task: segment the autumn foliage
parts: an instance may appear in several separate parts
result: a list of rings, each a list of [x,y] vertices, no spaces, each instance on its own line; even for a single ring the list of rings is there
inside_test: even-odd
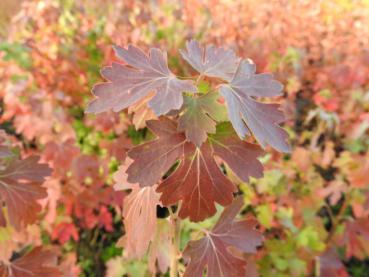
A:
[[[369,256],[369,59],[369,3],[365,1],[124,1],[45,0],[41,1],[9,1],[0,8],[0,60],[0,125],[0,277],[46,276],[244,276],[367,276]]]

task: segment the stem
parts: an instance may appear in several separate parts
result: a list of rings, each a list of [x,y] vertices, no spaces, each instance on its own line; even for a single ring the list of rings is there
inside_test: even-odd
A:
[[[319,257],[315,257],[315,269],[314,267],[315,273],[315,277],[319,277],[321,276],[320,272],[321,268],[320,270],[321,265],[320,262]]]
[[[348,204],[348,200],[346,199],[344,199],[344,201],[337,215],[333,219],[333,214],[331,210],[329,210],[329,213],[332,218],[332,226],[330,231],[326,239],[326,244],[330,244],[335,234],[337,228],[342,219],[344,213]]]
[[[205,75],[200,74],[196,80],[195,83],[195,84],[197,87],[200,81],[201,81],[204,76]]]
[[[170,277],[177,277],[178,275],[178,261],[179,255],[180,249],[179,251],[180,242],[181,224],[180,220],[178,216],[178,211],[180,210],[180,206],[179,205],[176,213],[171,212],[173,211],[169,207],[170,217],[171,227],[172,237],[171,252],[170,273]]]

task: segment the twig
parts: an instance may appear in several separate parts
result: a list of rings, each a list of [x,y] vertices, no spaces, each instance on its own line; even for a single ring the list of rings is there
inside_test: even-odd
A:
[[[328,211],[329,215],[332,219],[332,226],[327,237],[325,241],[327,245],[330,244],[333,237],[342,218],[344,211],[345,211],[348,204],[348,203],[347,199],[343,199],[343,202],[341,207],[337,215],[333,218],[333,214],[329,207]]]
[[[170,273],[170,277],[177,277],[178,275],[178,261],[180,249],[179,248],[180,244],[181,224],[180,220],[178,216],[178,213],[180,209],[180,205],[179,204],[176,213],[172,213],[174,212],[169,208],[171,227],[172,235],[171,254]]]

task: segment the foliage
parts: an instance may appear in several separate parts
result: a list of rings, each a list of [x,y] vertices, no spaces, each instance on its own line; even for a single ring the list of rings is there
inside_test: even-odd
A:
[[[170,1],[126,1],[42,0],[0,4],[0,94],[1,98],[0,173],[0,276],[24,276],[24,272],[39,276],[138,276],[178,274],[196,276],[205,270],[209,276],[226,275],[259,276],[364,276],[368,270],[369,242],[369,185],[366,177],[369,166],[369,56],[366,47],[369,43],[369,5],[367,1]]]

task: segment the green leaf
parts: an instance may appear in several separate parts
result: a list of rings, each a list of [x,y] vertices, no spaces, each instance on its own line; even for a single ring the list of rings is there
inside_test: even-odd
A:
[[[199,82],[198,87],[199,93],[204,94],[208,93],[210,89],[210,84],[208,82],[204,81],[200,81],[200,84]]]
[[[179,119],[179,123],[178,127],[179,131],[185,131],[186,137],[198,147],[202,146],[202,143],[206,141],[207,137],[207,133],[216,133],[216,122],[225,121],[227,118],[225,106],[219,103],[217,100],[219,96],[215,93],[209,93],[205,95],[195,98],[196,97],[184,96],[184,111],[181,115]]]
[[[18,64],[18,66],[22,67],[23,69],[27,69],[31,68],[32,64],[32,61],[29,54],[29,49],[23,45],[18,43],[14,43],[2,42],[0,44],[0,52],[4,52],[6,54],[2,57],[5,61],[9,61],[11,60]]]
[[[264,204],[266,205],[261,205],[256,208],[257,214],[257,218],[260,223],[265,227],[267,228],[271,228],[272,226],[273,216],[273,212],[270,206],[271,205]]]
[[[325,245],[321,240],[319,236],[319,233],[311,226],[309,226],[305,228],[298,234],[297,238],[297,245],[300,246],[309,248],[316,251],[320,251],[324,250],[325,246]]]

